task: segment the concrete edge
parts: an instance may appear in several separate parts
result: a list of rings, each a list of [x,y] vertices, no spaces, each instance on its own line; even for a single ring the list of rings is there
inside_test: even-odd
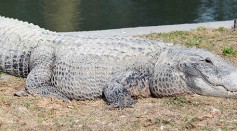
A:
[[[104,30],[90,31],[72,32],[60,32],[63,33],[79,36],[107,36],[105,37],[112,36],[128,36],[141,35],[153,33],[159,33],[175,31],[187,31],[198,28],[198,27],[213,28],[225,27],[226,28],[233,28],[234,22],[234,20],[230,20],[228,21],[222,21],[212,22],[198,23],[186,24],[168,25],[156,26],[140,27],[128,28],[114,29]]]

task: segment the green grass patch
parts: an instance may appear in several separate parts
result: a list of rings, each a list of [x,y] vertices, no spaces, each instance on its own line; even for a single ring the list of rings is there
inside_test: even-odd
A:
[[[163,41],[169,43],[179,44],[190,48],[194,47],[199,48],[204,48],[217,54],[226,56],[230,57],[237,56],[237,32],[236,32],[231,29],[229,29],[222,27],[215,29],[210,29],[202,27],[197,28],[197,29],[189,31],[177,31],[166,33],[154,33],[146,35],[140,36],[150,39],[162,40]]]
[[[237,51],[230,47],[231,48],[224,48],[223,51],[223,55],[228,56],[235,56],[237,53]]]
[[[203,27],[199,27],[195,30],[200,31],[204,31],[208,29],[204,27]]]
[[[229,30],[223,27],[220,27],[216,29],[216,31],[223,32],[223,31],[227,31]]]
[[[199,47],[201,43],[206,41],[206,39],[202,36],[200,36],[187,33],[189,32],[181,31],[174,31],[176,32],[165,33],[151,34],[148,36],[149,38],[160,39],[164,40],[166,42],[177,43],[181,43],[181,44],[186,46],[189,47]]]

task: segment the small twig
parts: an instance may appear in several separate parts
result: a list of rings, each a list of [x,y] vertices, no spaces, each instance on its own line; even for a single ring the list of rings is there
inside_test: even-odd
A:
[[[234,31],[237,31],[237,19],[235,19],[234,22]]]

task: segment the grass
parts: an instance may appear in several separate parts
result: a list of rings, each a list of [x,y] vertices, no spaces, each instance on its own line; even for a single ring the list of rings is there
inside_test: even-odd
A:
[[[232,48],[224,48],[223,51],[223,55],[228,56],[235,56],[237,52]]]
[[[215,53],[220,55],[231,56],[237,56],[237,47],[236,45],[237,33],[230,29],[227,29],[222,27],[215,29],[208,29],[201,27],[194,30],[188,32],[186,31],[176,31],[169,33],[155,33],[141,36],[143,37],[151,39],[155,39],[162,40],[166,42],[172,43],[176,44],[176,43],[189,47],[205,48]]]
[[[235,130],[237,127],[237,101],[234,99],[221,98],[193,95],[170,97],[165,97],[160,99],[154,98],[139,99],[135,108],[127,108],[121,111],[116,109],[110,110],[104,101],[100,99],[91,101],[73,101],[70,103],[55,99],[29,95],[30,96],[20,97],[12,96],[15,92],[24,87],[25,83],[25,79],[14,77],[9,77],[11,78],[0,79],[0,130],[176,130]],[[197,29],[187,32],[178,31],[169,33],[150,34],[140,37],[145,37],[151,39],[158,39],[167,42],[178,43],[190,47],[205,48],[226,58],[231,63],[237,66],[237,58],[236,54],[237,46],[237,34],[230,29],[221,28],[215,29],[208,29],[201,27]]]

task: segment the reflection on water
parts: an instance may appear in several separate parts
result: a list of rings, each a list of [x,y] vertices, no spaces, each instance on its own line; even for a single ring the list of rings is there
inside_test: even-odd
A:
[[[197,11],[198,16],[194,21],[194,22],[205,21],[209,21],[224,20],[235,19],[237,16],[237,12],[236,14],[237,8],[237,0],[226,0],[228,1],[220,0],[199,0],[200,3],[198,7],[198,13]]]
[[[34,23],[44,28],[55,31],[73,31],[94,30],[118,28],[142,26],[162,25],[169,24],[191,23],[196,22],[200,22],[235,19],[237,16],[237,0],[230,0],[226,1],[222,0],[118,0],[55,0],[0,0],[0,15],[16,18]]]
[[[90,2],[85,0],[81,0],[80,7],[80,15],[84,19],[80,20],[81,25],[82,23],[81,29],[84,30],[105,29],[118,28],[128,27],[143,26],[159,25],[168,24],[183,23],[192,22],[196,17],[196,15],[198,3],[192,0],[134,0],[119,0],[121,1],[113,0],[102,0],[104,1],[96,0],[90,0]],[[93,22],[93,24],[90,23]]]
[[[79,3],[79,1],[77,0],[41,0],[42,2],[42,13],[45,24],[45,28],[53,30],[62,31],[73,31],[77,30],[78,24],[79,11],[78,9]]]

